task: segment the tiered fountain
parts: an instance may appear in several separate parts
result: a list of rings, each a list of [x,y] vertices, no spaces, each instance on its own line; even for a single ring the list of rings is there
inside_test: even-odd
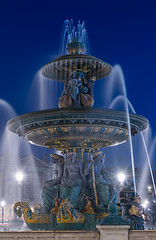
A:
[[[62,152],[62,155],[54,154],[50,155],[55,165],[56,174],[55,179],[46,182],[42,190],[43,206],[37,209],[33,212],[26,202],[17,202],[14,207],[15,212],[20,216],[22,208],[25,221],[31,229],[62,230],[91,230],[96,229],[96,223],[103,224],[126,224],[118,214],[120,212],[116,206],[117,192],[110,178],[110,174],[106,170],[104,164],[104,156],[100,149],[104,147],[114,146],[128,141],[130,136],[133,136],[148,127],[148,120],[140,115],[132,114],[127,115],[125,111],[119,111],[111,109],[104,109],[92,108],[94,101],[93,86],[96,80],[103,78],[111,73],[112,69],[110,65],[95,57],[86,54],[86,43],[83,37],[83,26],[79,22],[77,31],[72,27],[66,43],[66,54],[52,61],[41,68],[40,73],[46,78],[56,81],[60,81],[64,83],[64,88],[58,103],[59,108],[28,113],[15,118],[8,122],[8,126],[9,130],[21,136],[27,141],[33,144],[51,149],[53,148]]]

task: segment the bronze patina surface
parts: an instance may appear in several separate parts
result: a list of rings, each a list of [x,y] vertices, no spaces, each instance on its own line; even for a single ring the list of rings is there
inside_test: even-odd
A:
[[[83,71],[85,74],[86,78],[87,78],[94,81],[105,77],[110,74],[110,73],[112,69],[111,65],[95,57],[83,54],[74,54],[70,55],[65,55],[58,58],[45,65],[41,68],[41,74],[46,78],[54,80],[63,82],[67,82],[68,81],[70,77],[72,72],[77,71]]]
[[[128,140],[129,136],[128,125],[127,117],[125,112],[111,109],[80,108],[73,108],[67,109],[55,109],[38,111],[22,115],[13,119],[8,122],[8,126],[9,130],[21,136],[31,143],[42,146],[45,146],[49,148],[55,148],[59,150],[62,150],[70,148],[87,148],[98,149],[104,147],[116,145],[124,142]],[[134,135],[139,132],[145,129],[148,125],[148,120],[142,116],[134,114],[130,114],[131,134]]]

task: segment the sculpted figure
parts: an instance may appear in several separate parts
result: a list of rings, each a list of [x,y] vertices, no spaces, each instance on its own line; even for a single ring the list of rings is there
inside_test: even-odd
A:
[[[58,104],[59,108],[64,108],[68,107],[72,105],[72,100],[68,93],[68,83],[66,83],[68,82],[64,83],[64,88],[62,94],[60,98],[58,98],[59,100]]]
[[[63,90],[61,98],[59,98],[59,107],[62,108],[73,106],[84,107],[92,107],[94,103],[93,94],[93,81],[88,81],[85,77],[84,72],[80,71],[81,72],[77,71],[73,72],[69,80],[64,85],[64,90]]]
[[[64,157],[60,155],[56,154],[51,154],[52,160],[55,165],[54,174],[55,179],[48,181],[46,181],[44,187],[42,189],[42,196],[41,194],[43,201],[43,205],[50,211],[51,209],[54,205],[54,199],[59,195],[61,179],[63,175],[64,161]]]
[[[124,187],[120,193],[120,202],[123,208],[122,213],[124,220],[129,221],[131,230],[143,230],[144,228],[144,221],[143,217],[144,211],[143,207],[141,205],[141,200],[140,196],[136,193],[135,194],[134,188],[133,179],[127,179],[127,180]]]
[[[80,105],[80,99],[79,90],[79,86],[82,84],[78,81],[80,80],[76,77],[76,73],[73,73],[72,79],[69,80],[68,85],[68,93],[72,100],[72,105],[75,106]]]
[[[68,82],[64,84],[64,90],[63,90],[61,98],[59,98],[59,107],[61,108],[73,106],[79,106],[80,104],[80,100],[79,87],[81,83],[80,84],[78,77],[77,79],[77,75],[75,71],[71,76]]]
[[[82,71],[79,75],[79,79],[80,79],[82,84],[80,86],[80,100],[83,107],[92,107],[94,103],[94,101],[93,86],[94,82],[90,80],[90,81],[85,78],[85,76],[83,72]]]
[[[97,197],[98,204],[98,208],[101,209],[107,210],[109,204],[116,203],[117,193],[117,191],[109,179],[107,170],[105,169],[104,162],[104,156],[105,156],[101,151],[97,151],[94,155],[93,157],[93,161],[89,162],[87,167],[85,167],[85,173],[86,177],[88,174],[87,184],[88,182],[88,188],[90,189],[91,197],[95,199],[95,203]],[[95,182],[95,188],[94,185],[94,180]]]
[[[76,160],[76,154],[72,152],[70,152],[67,157],[67,160],[65,164],[64,169],[63,177],[61,181],[62,185],[62,198],[64,199],[68,199],[72,204],[74,208],[78,208],[78,204],[80,199],[80,193],[83,192],[86,187],[86,179],[84,174],[83,173],[82,164],[77,161]]]

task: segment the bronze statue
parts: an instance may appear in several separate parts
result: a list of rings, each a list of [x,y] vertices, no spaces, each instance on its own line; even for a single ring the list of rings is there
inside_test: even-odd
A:
[[[106,211],[109,204],[116,203],[117,193],[117,191],[111,182],[108,176],[110,176],[109,175],[105,167],[104,162],[105,155],[101,152],[103,151],[98,151],[93,155],[93,159],[84,170],[86,177],[88,174],[87,181],[88,186],[86,187],[90,189],[91,197],[95,199],[96,207],[97,208]]]
[[[93,81],[90,81],[85,78],[85,76],[84,72],[80,71],[76,71],[72,73],[67,83],[64,84],[64,89],[62,93],[62,95],[59,99],[59,107],[62,108],[73,106],[80,107],[92,107],[94,103],[93,92]]]
[[[67,199],[71,202],[74,207],[74,208],[78,208],[78,204],[80,199],[80,193],[83,193],[86,187],[86,178],[83,172],[82,164],[80,162],[76,161],[76,155],[74,152],[70,152],[69,154],[68,152],[67,160],[65,164],[64,169],[63,177],[61,181],[62,187],[62,197],[63,199]]]
[[[54,176],[55,174],[55,179],[48,181],[46,181],[44,187],[42,189],[42,193],[41,195],[43,200],[43,204],[47,209],[51,210],[54,204],[54,200],[57,196],[58,197],[60,190],[61,179],[63,175],[64,159],[65,158],[61,155],[55,154],[51,154],[52,160],[55,165]]]

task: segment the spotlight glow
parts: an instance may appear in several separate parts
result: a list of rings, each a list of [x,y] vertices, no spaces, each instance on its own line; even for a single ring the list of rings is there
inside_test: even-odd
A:
[[[125,180],[126,179],[126,175],[122,172],[120,172],[117,177],[118,177],[119,182],[122,184]]]
[[[147,200],[145,200],[142,205],[144,209],[145,208],[146,209],[148,207],[149,203]]]
[[[3,199],[0,203],[1,207],[3,207],[7,204],[6,203]]]
[[[19,184],[21,183],[24,178],[24,176],[23,172],[17,172],[16,175],[16,179]]]

